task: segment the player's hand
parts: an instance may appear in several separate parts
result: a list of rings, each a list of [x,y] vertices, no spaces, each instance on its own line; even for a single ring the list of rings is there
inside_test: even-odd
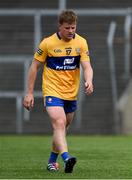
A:
[[[93,83],[90,81],[86,82],[85,83],[85,92],[87,95],[91,95],[89,94],[93,93]]]
[[[23,106],[28,110],[31,110],[33,108],[34,104],[34,98],[33,94],[27,94],[24,98],[23,102]]]

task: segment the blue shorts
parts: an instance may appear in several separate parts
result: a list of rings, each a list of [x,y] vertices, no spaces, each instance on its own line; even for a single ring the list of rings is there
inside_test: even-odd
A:
[[[77,101],[75,100],[65,100],[52,96],[46,96],[44,101],[46,101],[44,103],[46,107],[56,106],[60,106],[64,108],[65,113],[69,113],[74,112],[77,108]]]

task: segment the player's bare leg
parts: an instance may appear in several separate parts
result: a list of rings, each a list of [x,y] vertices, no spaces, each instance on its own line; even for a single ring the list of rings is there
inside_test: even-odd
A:
[[[53,141],[52,145],[54,150],[60,153],[65,163],[65,172],[67,173],[71,173],[73,169],[74,164],[76,163],[76,159],[75,157],[71,157],[69,156],[67,144],[66,139],[66,128],[72,120],[74,114],[68,113],[70,114],[66,117],[64,110],[62,107],[56,107],[51,106],[53,107],[47,107],[47,111],[51,119],[51,121],[53,129]]]
[[[69,113],[67,113],[66,116],[66,131],[67,131],[74,117],[75,113],[73,112]],[[52,148],[54,152],[59,152],[59,151],[54,141],[52,143]]]
[[[66,116],[66,131],[67,131],[74,117],[75,112],[74,114],[74,112],[70,113],[67,113]],[[52,143],[52,150],[57,153],[59,152],[59,151],[54,141]]]
[[[70,113],[67,113],[66,116],[66,131],[68,131],[70,125],[74,117],[75,112],[74,114],[74,112]],[[55,154],[54,156],[56,156],[55,163],[59,154],[59,151],[54,141],[52,143],[52,152],[56,153]],[[59,166],[59,165],[58,164],[58,166]]]
[[[65,113],[62,107],[52,106],[53,107],[48,107],[46,108],[49,115],[51,119],[51,123],[53,128],[53,144],[58,148],[56,149],[60,152],[59,153],[66,151],[68,151],[66,140],[66,127],[65,129],[66,125],[66,118]]]
[[[59,154],[63,154],[63,152],[66,152],[67,154],[68,151],[66,139],[66,116],[64,111],[62,107],[54,106],[50,107],[48,107],[46,108],[50,118],[51,118],[51,122],[53,129],[53,134],[52,147],[52,151],[53,149],[51,156],[49,156],[54,158],[52,159],[55,159],[55,155]],[[51,171],[55,171],[57,170],[55,166],[57,164],[53,163],[55,162],[51,163],[49,161],[48,166],[48,170]],[[53,152],[57,152],[56,154]]]
[[[66,125],[67,131],[70,125],[73,120],[75,113],[76,112],[70,112],[72,113],[67,113],[66,116]]]
[[[76,163],[76,158],[75,157],[71,157],[67,159],[67,162],[65,162],[65,172],[67,173],[71,173],[73,170],[73,168]],[[66,116],[66,131],[68,131],[70,125],[74,117],[75,113],[73,112],[69,113],[67,113]],[[58,149],[57,148],[55,144],[53,144],[53,147],[54,151]]]

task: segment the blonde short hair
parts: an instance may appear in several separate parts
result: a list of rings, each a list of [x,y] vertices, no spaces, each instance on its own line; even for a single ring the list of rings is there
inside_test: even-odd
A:
[[[58,17],[58,21],[60,25],[64,23],[73,24],[71,23],[76,23],[77,21],[77,17],[76,13],[72,10],[63,10]]]

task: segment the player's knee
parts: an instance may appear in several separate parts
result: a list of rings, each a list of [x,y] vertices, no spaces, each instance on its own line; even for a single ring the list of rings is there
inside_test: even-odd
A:
[[[59,119],[55,121],[53,126],[55,129],[59,129],[57,128],[61,129],[65,129],[66,121],[61,119]]]

